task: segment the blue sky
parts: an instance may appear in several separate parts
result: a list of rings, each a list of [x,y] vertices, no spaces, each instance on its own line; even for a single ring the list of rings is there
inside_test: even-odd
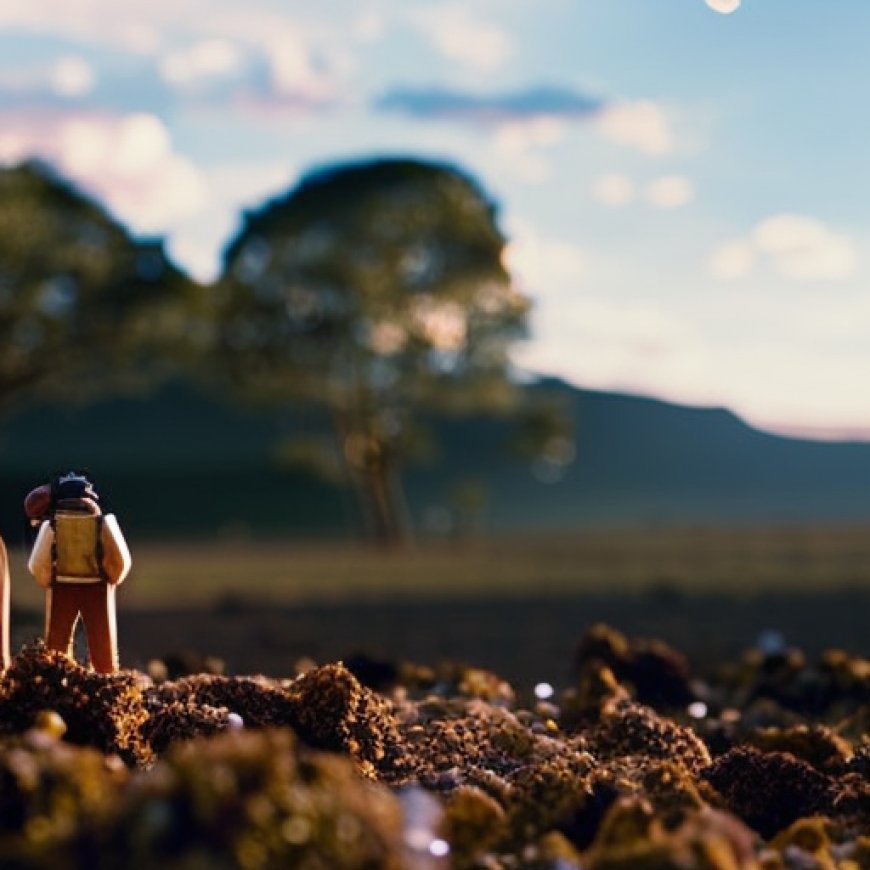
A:
[[[532,338],[517,351],[517,363],[529,370],[560,375],[580,385],[644,393],[691,403],[726,405],[760,426],[823,436],[870,437],[870,271],[865,253],[870,236],[870,119],[863,106],[870,87],[870,5],[864,0],[528,0],[323,0],[319,3],[215,0],[0,0],[0,159],[8,164],[35,153],[49,159],[140,233],[165,235],[172,255],[199,277],[211,278],[241,210],[285,188],[309,168],[332,161],[386,153],[447,158],[474,173],[498,203],[516,280],[535,300]]]

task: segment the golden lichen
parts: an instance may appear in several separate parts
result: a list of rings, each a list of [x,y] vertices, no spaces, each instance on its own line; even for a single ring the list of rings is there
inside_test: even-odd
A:
[[[0,854],[6,867],[60,869],[98,866],[151,867],[235,867],[251,870],[281,866],[329,867],[338,870],[398,869],[403,867],[400,806],[386,789],[359,778],[349,760],[301,749],[289,730],[278,731],[232,732],[211,739],[187,742],[174,748],[149,771],[130,773],[120,761],[95,750],[42,738],[34,731],[21,738],[8,738],[0,747]]]
[[[508,832],[506,814],[501,804],[478,787],[472,786],[460,786],[446,800],[442,831],[452,846],[454,862],[457,866],[471,865],[478,856],[484,853],[505,839]]]
[[[75,867],[76,855],[104,851],[118,811],[118,793],[129,781],[130,773],[118,756],[106,755],[95,749],[62,742],[43,730],[33,729],[18,737],[4,738],[0,745],[0,853],[4,866]]]
[[[397,801],[383,788],[359,778],[348,759],[301,750],[291,733],[285,729],[254,732],[232,731],[208,740],[199,740],[176,746],[140,784],[124,823],[128,842],[177,863],[197,856],[202,862],[213,861],[220,865],[230,855],[234,865],[249,870],[282,866],[319,866],[337,868],[401,868],[401,815]]]
[[[588,870],[707,870],[755,870],[756,866],[749,832],[737,821],[723,814],[708,811],[692,813],[679,825],[671,828],[664,826],[649,804],[640,798],[624,799],[615,804],[602,823],[600,831],[586,856]]]

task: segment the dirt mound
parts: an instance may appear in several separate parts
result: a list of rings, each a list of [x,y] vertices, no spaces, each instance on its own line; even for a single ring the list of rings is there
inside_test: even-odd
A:
[[[702,682],[679,653],[655,641],[629,640],[606,626],[596,626],[579,645],[576,685],[548,700],[523,699],[497,674],[456,665],[436,669],[398,663],[388,669],[355,662],[358,676],[378,678],[377,692],[340,663],[321,666],[287,679],[196,674],[164,680],[132,671],[102,677],[39,647],[24,650],[0,679],[0,861],[10,867],[169,867],[432,868],[451,866],[461,870],[614,870],[618,868],[691,868],[870,867],[870,663],[836,650],[810,663],[797,650],[751,651]]]

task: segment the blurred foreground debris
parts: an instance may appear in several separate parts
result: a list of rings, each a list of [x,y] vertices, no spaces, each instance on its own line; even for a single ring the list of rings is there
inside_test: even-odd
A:
[[[615,868],[862,868],[870,859],[870,662],[835,650],[811,664],[794,648],[754,649],[704,682],[694,678],[681,654],[657,642],[628,639],[607,626],[594,626],[580,644],[576,685],[563,693],[522,699],[496,674],[459,665],[431,668],[401,663],[375,669],[359,659],[357,669],[381,685],[381,693],[365,686],[342,664],[302,666],[288,679],[192,674],[167,679],[169,668],[149,667],[158,678],[133,671],[101,676],[39,646],[23,650],[0,680],[0,856],[5,867],[297,867],[498,870],[611,870]]]

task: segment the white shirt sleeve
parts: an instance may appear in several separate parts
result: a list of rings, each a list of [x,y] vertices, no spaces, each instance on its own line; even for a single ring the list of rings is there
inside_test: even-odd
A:
[[[109,583],[120,584],[129,573],[132,563],[131,555],[117,520],[114,514],[109,514],[104,516],[102,533],[103,553],[103,566],[108,575]]]
[[[54,534],[50,521],[44,521],[40,528],[28,562],[28,569],[33,575],[40,586],[47,588],[51,585],[53,569],[52,560],[52,546],[54,539]]]

